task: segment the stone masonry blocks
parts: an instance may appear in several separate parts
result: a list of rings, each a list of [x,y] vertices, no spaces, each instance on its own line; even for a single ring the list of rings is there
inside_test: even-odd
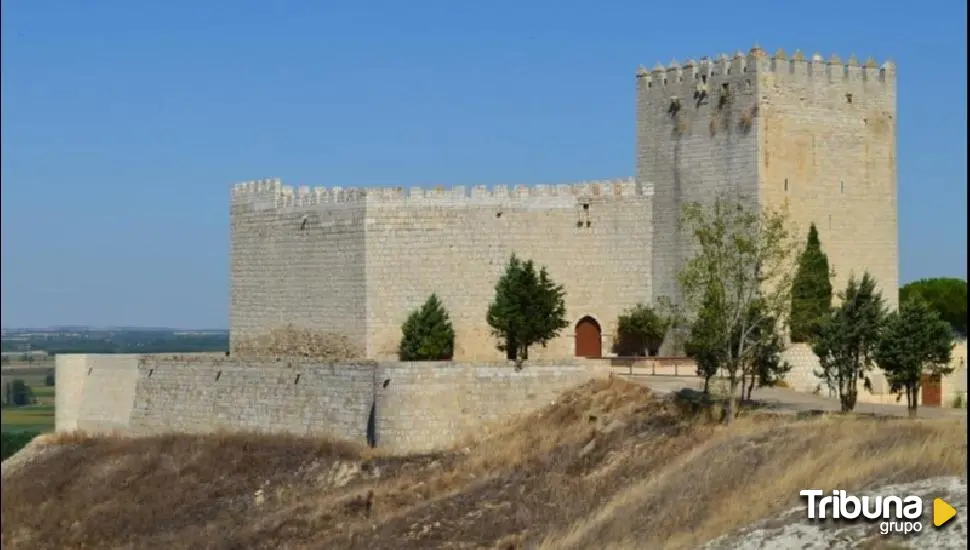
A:
[[[425,452],[449,447],[487,423],[546,406],[562,392],[588,380],[602,371],[576,363],[535,364],[517,372],[508,364],[362,362],[320,363],[307,360],[247,361],[198,355],[57,355],[56,364],[58,391],[56,431],[120,432],[135,435],[229,431],[270,432],[332,437],[364,444],[373,443],[389,452]]]
[[[608,354],[618,314],[639,302],[650,303],[663,296],[678,302],[676,274],[693,252],[690,237],[678,224],[683,205],[727,194],[760,208],[788,205],[799,235],[815,222],[835,273],[834,287],[844,288],[848,276],[871,272],[891,307],[897,304],[898,265],[896,174],[896,67],[890,63],[787,54],[779,50],[773,57],[756,47],[745,53],[642,69],[636,73],[636,178],[559,185],[432,188],[289,187],[276,178],[237,184],[232,190],[231,347],[237,354],[248,350],[263,336],[284,326],[345,340],[364,357],[382,360],[395,358],[404,318],[436,291],[453,317],[456,331],[455,360],[500,360],[484,316],[500,272],[511,253],[535,260],[566,288],[570,324],[590,315],[602,326],[604,354]],[[535,355],[546,360],[573,355],[573,331],[569,329]]]
[[[771,57],[755,46],[749,53],[736,55],[640,70],[637,74],[637,181],[654,189],[652,287],[654,298],[665,296],[677,300],[676,274],[691,254],[689,237],[677,225],[685,202],[708,202],[720,194],[733,195],[760,207],[776,208],[787,202],[798,236],[803,239],[814,222],[836,275],[833,284],[838,291],[844,288],[849,276],[868,270],[879,284],[890,307],[897,306],[898,258],[896,148],[896,70],[891,63],[860,62],[852,56],[845,64],[836,56],[827,61],[817,54],[808,59],[798,51],[790,59],[781,51]]]
[[[274,180],[234,187],[232,208],[231,295],[231,349],[235,355],[253,356],[253,345],[283,327],[346,339],[367,359],[396,360],[402,325],[408,315],[435,291],[448,309],[456,330],[455,361],[493,361],[503,359],[484,320],[498,278],[512,253],[546,267],[555,281],[565,286],[570,325],[590,315],[602,326],[604,352],[608,353],[617,318],[625,309],[650,299],[651,220],[651,191],[626,178],[558,186],[474,188],[469,196],[466,188],[404,193],[379,190],[300,192],[304,200],[291,200],[291,189]],[[570,327],[546,347],[533,350],[533,359],[573,356],[573,333]]]

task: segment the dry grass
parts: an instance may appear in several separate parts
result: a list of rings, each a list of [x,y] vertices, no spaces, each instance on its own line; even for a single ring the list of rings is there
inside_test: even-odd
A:
[[[798,491],[809,487],[827,490],[838,488],[858,489],[942,475],[963,475],[966,469],[965,421],[918,421],[853,417],[827,416],[805,421],[740,422],[734,427],[721,429],[704,444],[612,498],[597,513],[566,532],[547,538],[544,548],[586,548],[599,541],[611,541],[610,548],[640,548],[645,547],[688,548],[799,504]]]
[[[806,487],[858,489],[873,485],[966,471],[965,422],[822,417],[811,421],[750,414],[730,427],[714,426],[669,400],[656,398],[641,386],[617,380],[597,380],[562,396],[557,403],[535,414],[492,429],[489,434],[449,452],[426,456],[394,457],[332,442],[263,435],[167,436],[135,440],[118,437],[49,436],[43,444],[60,446],[60,451],[40,457],[3,482],[3,548],[345,548],[349,549],[412,548],[686,548],[796,504],[798,490]]]

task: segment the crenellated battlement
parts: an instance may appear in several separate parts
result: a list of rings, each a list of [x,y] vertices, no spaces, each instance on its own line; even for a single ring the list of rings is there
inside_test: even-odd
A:
[[[891,83],[895,81],[896,66],[889,60],[879,64],[871,57],[863,63],[853,55],[845,62],[837,55],[832,55],[827,61],[818,52],[808,58],[798,49],[790,58],[781,48],[771,56],[756,45],[746,54],[739,51],[732,56],[723,53],[711,58],[703,57],[698,61],[690,58],[682,64],[675,60],[666,66],[659,63],[649,70],[641,66],[635,75],[647,88],[660,88],[687,83],[707,84],[709,79],[725,79],[764,72],[769,72],[814,78],[824,78],[831,82],[840,81],[857,81]]]
[[[638,186],[634,178],[586,181],[568,184],[527,186],[523,185],[468,186],[438,187],[431,189],[416,187],[355,188],[295,186],[283,185],[279,178],[271,178],[238,183],[232,187],[232,202],[237,204],[272,201],[277,208],[312,206],[320,204],[389,204],[398,203],[405,205],[507,201],[514,202],[548,198],[591,199],[617,199],[653,195],[650,186]]]

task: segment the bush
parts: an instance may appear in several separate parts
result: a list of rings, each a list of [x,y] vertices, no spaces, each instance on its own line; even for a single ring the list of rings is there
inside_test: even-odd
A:
[[[440,361],[452,359],[454,344],[454,331],[447,312],[434,292],[429,297],[420,309],[411,313],[402,327],[402,338],[399,349],[399,356],[401,361]]]
[[[652,357],[657,355],[669,325],[668,321],[659,315],[651,308],[642,304],[638,304],[633,308],[618,318],[617,341],[613,351],[621,356],[641,356],[645,353]]]
[[[40,432],[30,431],[19,431],[17,432],[3,432],[0,436],[0,454],[2,457],[0,460],[5,460],[22,449],[33,440],[36,436],[40,435]]]

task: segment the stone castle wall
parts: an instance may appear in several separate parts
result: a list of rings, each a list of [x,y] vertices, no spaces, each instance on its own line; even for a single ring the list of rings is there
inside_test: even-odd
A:
[[[825,62],[818,54],[808,59],[798,52],[789,59],[781,50],[772,57],[755,47],[749,53],[657,67],[637,73],[637,179],[654,187],[654,295],[677,297],[675,274],[690,252],[684,242],[690,239],[676,228],[683,203],[709,200],[720,193],[730,192],[766,207],[777,208],[787,201],[798,236],[802,239],[813,221],[835,273],[834,288],[843,289],[850,275],[870,271],[891,307],[897,306],[898,258],[896,150],[896,76],[893,64],[861,63],[853,57],[844,63],[836,56]]]
[[[318,208],[294,207],[283,202],[284,195],[278,182],[260,182],[259,186],[234,190],[231,210],[230,347],[234,352],[263,351],[274,346],[268,339],[290,324],[324,338],[338,334],[359,348],[351,356],[364,357],[366,342],[365,209],[363,204],[351,202],[333,202]]]
[[[56,431],[119,432],[140,435],[174,432],[209,433],[221,430],[271,432],[337,437],[395,452],[422,452],[449,447],[492,421],[498,421],[545,406],[564,391],[598,374],[597,369],[576,363],[536,364],[517,372],[508,365],[477,365],[461,363],[407,363],[362,361],[331,364],[293,360],[247,362],[200,354],[175,356],[153,355],[57,355]]]
[[[880,69],[872,60],[863,66],[853,57],[844,64],[836,56],[826,62],[819,57],[810,60],[797,55],[791,60],[782,52],[777,52],[760,78],[761,184],[761,197],[764,204],[776,206],[788,200],[792,217],[804,240],[810,223],[816,224],[822,246],[835,273],[832,288],[843,291],[851,274],[860,277],[867,269],[880,287],[888,306],[894,309],[898,306],[898,250],[896,154],[896,90],[895,69],[890,65]]]
[[[554,281],[565,286],[569,325],[546,349],[532,349],[531,358],[560,358],[573,356],[573,324],[590,315],[602,326],[604,353],[608,353],[617,318],[625,309],[650,300],[651,220],[651,191],[630,179],[557,186],[466,188],[433,191],[390,189],[356,190],[284,187],[277,179],[238,185],[233,192],[232,229],[232,351],[241,354],[248,345],[287,325],[319,334],[338,334],[347,337],[359,351],[358,356],[382,360],[396,359],[403,321],[435,291],[448,310],[456,332],[456,361],[490,361],[503,359],[484,319],[497,282],[512,253],[546,267]]]
[[[301,346],[306,355],[315,355],[328,339],[338,338],[359,357],[389,359],[395,356],[403,320],[433,292],[438,292],[455,321],[457,360],[499,360],[484,314],[503,266],[513,251],[548,268],[553,279],[565,286],[570,325],[589,315],[601,325],[604,353],[608,353],[617,317],[627,307],[665,297],[678,301],[676,274],[691,255],[693,238],[678,226],[682,208],[687,202],[705,202],[725,194],[764,208],[788,204],[799,242],[814,222],[835,273],[834,288],[843,289],[849,275],[873,274],[891,308],[896,306],[898,279],[896,172],[896,79],[894,65],[794,55],[790,60],[782,51],[771,57],[756,47],[748,53],[639,70],[636,76],[636,178],[631,180],[555,186],[435,189],[361,189],[285,187],[277,179],[243,183],[232,189],[232,350],[236,353],[280,348],[269,335],[288,326],[315,342]],[[573,355],[572,328],[535,355],[548,359]]]
[[[742,115],[757,98],[756,77],[739,70],[740,61],[697,64],[658,66],[652,71],[640,70],[636,76],[637,179],[654,187],[653,213],[654,233],[652,272],[654,298],[666,297],[679,302],[676,276],[683,263],[691,257],[693,236],[678,226],[683,206],[691,202],[708,203],[719,195],[725,194],[756,204],[758,193],[758,136],[756,128],[743,126],[739,123]],[[725,84],[733,92],[733,101],[721,106],[719,92]],[[698,87],[708,90],[703,98],[697,93]]]

